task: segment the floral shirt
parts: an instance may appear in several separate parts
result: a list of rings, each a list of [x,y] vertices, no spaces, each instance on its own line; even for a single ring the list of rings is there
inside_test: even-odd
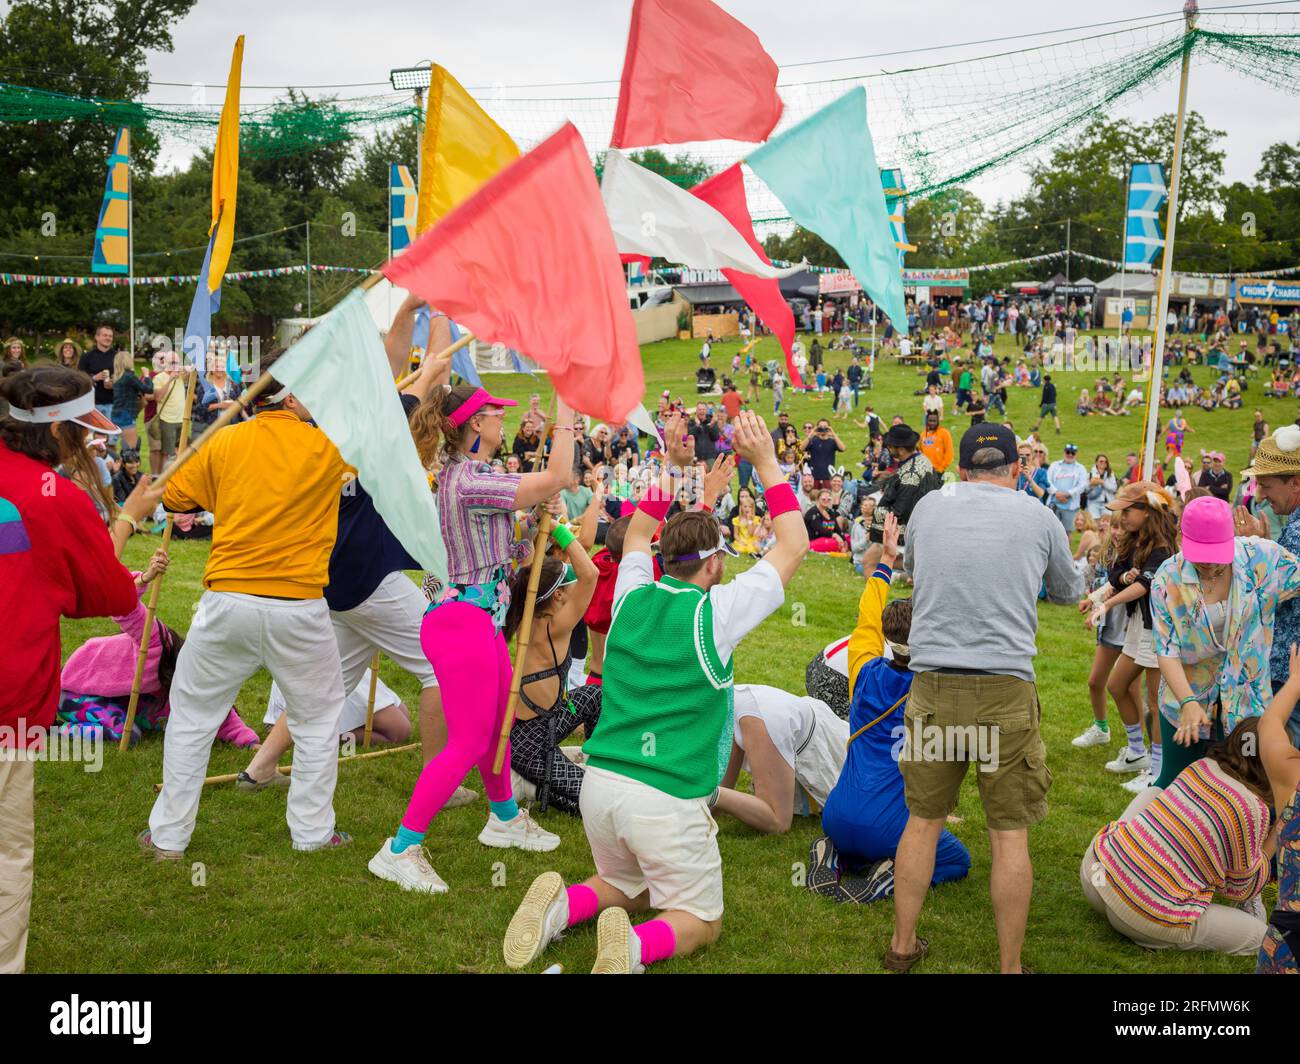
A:
[[[1222,703],[1224,735],[1228,734],[1240,720],[1263,713],[1271,699],[1269,658],[1273,643],[1275,612],[1279,602],[1300,596],[1300,558],[1274,542],[1254,538],[1236,538],[1232,582],[1228,598],[1227,625],[1222,645],[1216,638],[1205,607],[1196,568],[1179,553],[1166,561],[1155,575],[1150,594],[1156,655],[1181,659],[1192,691],[1209,714],[1217,701]],[[1181,719],[1177,698],[1162,679],[1159,698],[1161,713],[1173,723]]]
[[[1289,677],[1289,653],[1291,646],[1300,643],[1300,600],[1288,600],[1277,604],[1272,651],[1270,658],[1270,673],[1272,682],[1278,684],[1286,682]],[[1289,521],[1276,538],[1278,545],[1300,557],[1300,518],[1294,521]]]

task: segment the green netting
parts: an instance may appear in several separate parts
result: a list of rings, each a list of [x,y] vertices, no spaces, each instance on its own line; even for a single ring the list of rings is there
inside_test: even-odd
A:
[[[927,66],[779,84],[785,110],[777,134],[859,84],[867,89],[869,118],[880,165],[902,169],[910,198],[927,198],[955,188],[1018,160],[1029,161],[1097,116],[1113,114],[1161,86],[1169,88],[1167,111],[1174,108],[1172,85],[1185,52],[1291,93],[1300,92],[1300,16],[1285,13],[1206,12],[1197,28],[1188,34],[1182,17],[1168,17],[1106,33]],[[296,100],[242,108],[242,150],[249,156],[290,155],[349,140],[366,129],[415,117],[409,96],[392,95],[320,102]],[[220,108],[122,102],[76,97],[0,83],[0,122],[91,121],[153,129],[157,135],[207,146],[213,141]],[[575,123],[593,154],[608,144],[617,105],[616,83],[610,83],[606,95],[568,96],[519,95],[521,90],[501,87],[474,93],[484,108],[527,150],[568,120]],[[726,141],[672,146],[666,155],[687,154],[716,172],[742,158],[750,146]],[[789,225],[785,209],[755,175],[745,171],[751,210],[757,225]]]
[[[318,147],[352,140],[361,132],[398,121],[411,120],[417,113],[408,95],[319,102],[290,101],[241,108],[241,152],[250,157],[291,156],[305,154]],[[150,128],[162,139],[172,138],[207,147],[213,145],[220,116],[220,106],[168,105],[79,97],[0,82],[0,122],[91,121],[114,127]]]

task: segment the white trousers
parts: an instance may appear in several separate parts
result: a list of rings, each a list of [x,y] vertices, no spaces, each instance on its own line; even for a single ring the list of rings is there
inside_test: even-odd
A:
[[[337,640],[345,692],[353,692],[377,649],[419,680],[423,689],[437,686],[435,674],[420,644],[420,630],[428,602],[421,590],[402,572],[395,572],[388,575],[370,596],[354,608],[346,611],[335,611],[330,614]]]
[[[18,974],[24,971],[33,878],[34,836],[34,762],[20,750],[9,749],[0,753],[0,974]]]
[[[245,681],[264,664],[284,694],[289,731],[296,746],[287,803],[287,820],[294,848],[311,849],[328,841],[336,829],[332,803],[337,775],[338,722],[344,698],[338,646],[325,600],[280,600],[237,593],[208,591],[203,594],[178,659],[170,694],[171,713],[164,734],[163,788],[154,805],[149,823],[154,844],[163,849],[185,851],[193,832],[214,737]]]

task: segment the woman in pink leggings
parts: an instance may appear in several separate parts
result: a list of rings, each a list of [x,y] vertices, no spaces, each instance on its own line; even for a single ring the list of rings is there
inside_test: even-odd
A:
[[[547,470],[525,474],[494,473],[488,463],[502,445],[504,408],[517,404],[466,384],[432,392],[409,419],[422,464],[438,470],[439,520],[449,559],[448,585],[435,591],[421,628],[421,642],[439,683],[448,731],[447,747],[424,767],[395,836],[386,840],[368,866],[372,873],[405,889],[437,894],[449,889],[427,860],[421,845],[431,822],[473,766],[478,765],[492,809],[479,840],[486,846],[548,852],[559,846],[559,837],[542,829],[513,801],[508,748],[501,773],[491,771],[513,674],[502,629],[510,601],[509,577],[529,553],[531,518],[518,531],[515,514],[545,501],[566,486],[572,471],[574,447],[572,413],[561,401]],[[563,527],[553,534],[558,538],[571,536]]]

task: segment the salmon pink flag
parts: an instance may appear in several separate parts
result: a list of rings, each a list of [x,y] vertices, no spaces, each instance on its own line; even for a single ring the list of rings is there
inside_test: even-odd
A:
[[[644,380],[635,326],[628,304],[623,271],[591,163],[578,130],[568,122],[558,132],[492,178],[384,267],[383,274],[396,285],[416,294],[472,332],[480,340],[526,352],[547,371],[560,396],[575,409],[607,422],[622,423],[643,398]]]
[[[803,383],[792,359],[792,349],[795,333],[795,323],[789,305],[782,294],[777,280],[762,278],[733,269],[723,269],[723,274],[741,296],[779,340],[786,356],[787,370],[793,387],[802,389]],[[711,206],[726,218],[765,263],[771,264],[753,230],[740,164],[736,164],[689,189],[692,194]]]
[[[617,112],[610,146],[628,148],[718,139],[757,142],[766,140],[782,114],[782,103],[775,88],[779,70],[754,33],[710,0],[634,0]]]

